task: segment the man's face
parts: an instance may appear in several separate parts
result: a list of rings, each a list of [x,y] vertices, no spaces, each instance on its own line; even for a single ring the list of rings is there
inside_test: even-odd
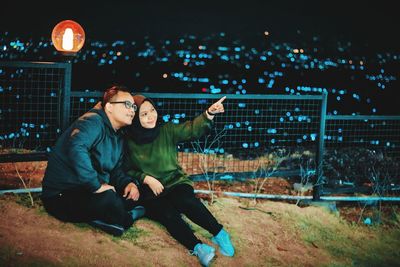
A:
[[[135,114],[134,107],[133,109],[134,100],[131,94],[127,92],[118,92],[107,105],[106,109],[110,120],[114,128],[118,129],[125,126],[130,125]],[[128,101],[129,103],[124,103]]]

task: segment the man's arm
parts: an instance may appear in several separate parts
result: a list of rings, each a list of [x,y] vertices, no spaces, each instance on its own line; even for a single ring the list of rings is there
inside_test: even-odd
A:
[[[103,120],[97,115],[82,117],[75,123],[74,128],[70,134],[68,143],[69,147],[67,147],[69,162],[71,162],[71,166],[75,171],[81,183],[88,191],[93,192],[97,191],[101,186],[101,185],[98,179],[98,172],[94,169],[90,155],[90,150],[96,143],[100,141],[102,130]]]

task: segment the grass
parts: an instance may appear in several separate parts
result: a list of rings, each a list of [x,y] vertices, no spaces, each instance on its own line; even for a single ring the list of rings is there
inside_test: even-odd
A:
[[[253,220],[264,234],[262,240],[258,238],[259,244],[263,244],[265,251],[270,251],[281,245],[285,248],[285,241],[292,242],[299,249],[308,248],[304,251],[314,251],[328,256],[330,262],[321,263],[316,266],[400,266],[400,211],[398,206],[390,206],[391,213],[386,213],[381,223],[369,226],[347,221],[338,213],[331,213],[322,207],[299,207],[295,205],[276,202],[268,202],[257,209],[249,211],[249,217],[259,213]],[[110,240],[120,245],[120,249],[124,251],[127,242],[141,248],[146,252],[153,251],[158,245],[148,241],[144,242],[142,237],[152,236],[154,227],[165,230],[163,226],[147,219],[143,219],[143,227],[134,225],[120,237],[110,237],[99,242]],[[241,225],[230,229],[230,234],[237,243],[238,255],[245,257],[253,257],[249,253],[248,247],[252,238],[245,238],[247,233],[246,228],[251,225]],[[0,196],[1,198],[13,201],[36,211],[42,216],[46,213],[41,204],[38,194],[34,194],[35,204],[32,208],[28,197],[24,194]],[[1,263],[19,262],[21,267],[23,258],[18,253],[18,249],[0,245],[0,266],[6,266]],[[279,252],[253,255],[259,257],[258,264],[268,266],[283,266],[285,261],[281,254],[286,252]],[[231,223],[235,217],[229,217],[224,205],[232,202],[225,202],[221,197],[213,206],[216,215]],[[206,242],[211,242],[211,234],[184,217],[198,237]],[[104,258],[94,259],[89,258],[84,261],[73,258],[66,258],[62,266],[76,266],[84,263],[107,262]],[[35,259],[33,263],[29,263],[24,266],[53,266],[42,259]],[[78,231],[95,231],[92,227],[83,223],[74,223]],[[274,227],[275,235],[267,231],[265,225]],[[70,232],[69,224],[60,224],[61,228],[67,228]],[[266,216],[265,222],[260,216]],[[260,233],[254,230],[252,235]]]
[[[393,250],[394,247],[400,247],[400,227],[391,228],[390,230],[379,226],[374,226],[370,227],[361,225],[352,224],[342,219],[336,214],[331,214],[326,211],[326,216],[302,216],[299,212],[288,213],[291,223],[295,222],[292,226],[293,230],[298,232],[306,244],[321,248],[328,252],[335,261],[330,266],[400,266],[399,260],[400,258],[400,250]],[[395,224],[399,226],[398,215],[395,216]]]

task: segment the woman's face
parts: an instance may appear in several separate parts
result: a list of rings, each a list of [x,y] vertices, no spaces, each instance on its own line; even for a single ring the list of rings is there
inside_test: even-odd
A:
[[[154,128],[156,125],[158,115],[157,112],[152,104],[148,101],[144,101],[140,107],[139,112],[139,120],[143,128],[150,129]]]

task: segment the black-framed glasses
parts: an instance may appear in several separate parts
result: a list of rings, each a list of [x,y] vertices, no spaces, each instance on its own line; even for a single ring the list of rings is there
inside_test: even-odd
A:
[[[125,108],[130,109],[132,108],[134,112],[135,111],[136,113],[137,109],[137,105],[129,101],[115,101],[111,102],[108,103],[112,104],[124,104],[125,106]]]

